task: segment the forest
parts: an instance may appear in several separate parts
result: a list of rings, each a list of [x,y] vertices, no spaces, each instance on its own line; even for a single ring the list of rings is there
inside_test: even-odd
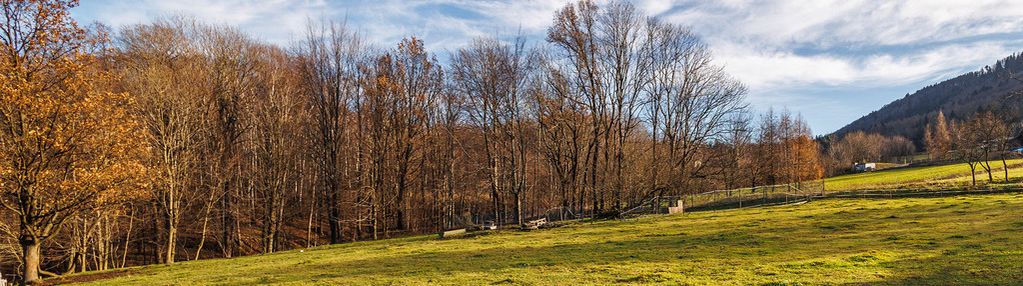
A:
[[[1019,90],[1023,85],[1023,78],[1020,74],[1023,70],[1023,54],[1013,54],[979,70],[963,74],[923,88],[886,105],[881,108],[854,121],[834,133],[838,138],[856,131],[881,134],[888,136],[901,136],[909,139],[922,148],[925,144],[925,126],[936,119],[939,112],[950,120],[967,121],[976,116],[985,113],[994,113],[1006,122],[1018,122],[1023,119],[1023,103]]]
[[[328,19],[309,21],[301,41],[286,47],[259,41],[235,28],[180,16],[115,29],[98,24],[83,26],[68,16],[76,0],[4,1],[0,87],[0,186],[2,193],[3,273],[19,273],[29,285],[44,276],[189,260],[232,257],[321,245],[425,233],[489,221],[504,225],[520,224],[527,218],[555,213],[563,217],[615,218],[625,209],[656,197],[714,189],[815,180],[823,176],[817,144],[801,117],[785,112],[754,115],[743,99],[747,88],[714,64],[708,46],[688,28],[647,16],[625,1],[599,5],[583,0],[556,11],[544,42],[528,43],[521,38],[481,37],[454,52],[443,63],[414,35],[380,49],[352,26]]]

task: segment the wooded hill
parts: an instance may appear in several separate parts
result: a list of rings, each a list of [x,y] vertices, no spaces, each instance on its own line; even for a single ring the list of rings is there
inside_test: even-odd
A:
[[[911,139],[918,147],[922,149],[924,129],[928,122],[936,116],[939,110],[944,112],[949,120],[960,121],[969,119],[979,112],[990,111],[1001,116],[1008,122],[1018,121],[1023,115],[1023,79],[1023,54],[1014,54],[980,70],[964,74],[924,88],[886,105],[880,109],[858,119],[835,132],[838,138],[855,131],[863,131],[869,133],[878,133],[889,136],[898,135]]]

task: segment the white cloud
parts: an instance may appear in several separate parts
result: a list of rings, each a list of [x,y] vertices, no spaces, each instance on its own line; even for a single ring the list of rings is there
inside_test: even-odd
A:
[[[353,5],[345,8],[351,15],[368,15],[373,21],[356,23],[372,41],[389,47],[398,42],[404,36],[415,35],[425,39],[428,48],[440,51],[457,49],[476,37],[494,35],[509,37],[522,33],[528,35],[541,35],[552,21],[554,12],[569,1],[565,0],[551,1],[486,1],[443,0],[439,1],[410,2],[406,1],[381,1],[368,5]],[[456,9],[460,12],[444,13],[435,11],[439,9]]]
[[[685,11],[665,16],[669,20],[693,25],[699,31],[710,34],[719,34],[746,41],[777,46],[786,45],[814,45],[827,47],[841,45],[891,45],[946,41],[988,33],[1023,31],[1023,1],[987,0],[964,1],[892,1],[837,0],[822,0],[818,1],[764,1],[760,2],[734,1],[707,2],[695,1],[682,4],[688,7]]]
[[[854,110],[861,115],[909,92],[967,71],[972,71],[1023,49],[1023,1],[987,0],[955,1],[875,1],[853,0],[779,1],[758,1],[726,0],[712,2],[689,0],[677,4],[681,7],[659,15],[665,20],[690,26],[705,39],[714,51],[717,62],[724,65],[727,71],[750,86],[750,100],[761,109],[788,107],[796,112],[821,113],[816,109],[837,107]],[[823,115],[809,118],[816,129],[824,131],[834,130],[856,117],[837,119]],[[870,95],[873,101],[859,100],[868,90],[893,93],[885,96]]]
[[[79,19],[97,20],[114,27],[150,22],[159,17],[171,15],[184,15],[193,16],[209,23],[224,24],[239,27],[257,38],[281,44],[285,44],[301,32],[308,18],[335,17],[327,2],[320,0],[227,0],[219,1],[185,0],[164,1],[160,0],[145,0],[141,1],[84,1],[79,9],[88,9],[84,12],[73,11]]]
[[[659,0],[640,0],[635,3],[638,8],[651,15],[659,15],[668,11],[674,7],[674,6],[679,4],[679,1]]]
[[[717,58],[718,62],[724,65],[726,70],[750,86],[754,91],[772,89],[791,89],[803,86],[840,86],[845,85],[872,86],[901,85],[926,80],[936,80],[953,72],[978,69],[982,65],[991,64],[994,60],[1016,52],[1011,47],[1023,46],[1017,42],[980,42],[961,45],[948,45],[935,47],[916,54],[896,55],[882,53],[859,56],[848,56],[827,54],[815,55],[799,55],[789,51],[763,51],[745,46],[723,44],[716,46]]]

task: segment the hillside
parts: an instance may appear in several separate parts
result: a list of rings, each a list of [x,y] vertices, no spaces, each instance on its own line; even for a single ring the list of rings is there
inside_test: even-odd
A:
[[[994,65],[985,67],[978,71],[967,73],[924,88],[886,105],[880,109],[858,119],[835,132],[838,137],[850,132],[859,131],[889,135],[901,135],[914,141],[918,146],[922,145],[923,128],[941,109],[950,120],[962,120],[971,118],[976,112],[988,110],[1001,112],[1008,115],[1009,119],[1019,120],[1023,115],[1023,95],[1013,95],[1023,89],[1023,76],[1023,54],[1016,54],[998,61]]]
[[[564,285],[627,283],[641,284],[660,283],[732,285],[765,284],[779,285],[816,284],[1006,284],[1023,280],[1023,221],[1017,213],[1006,210],[1023,208],[1023,193],[942,198],[921,198],[886,200],[834,199],[786,206],[689,213],[685,215],[649,216],[622,221],[580,222],[557,228],[530,232],[506,231],[464,239],[436,240],[434,235],[330,246],[251,257],[184,262],[169,266],[152,266],[105,272],[80,274],[51,282],[91,281],[92,285],[115,285],[214,284],[235,285],[263,283],[284,284],[326,284],[361,285],[390,284],[441,285],[494,284],[527,285],[531,284]]]
[[[971,182],[970,169],[966,164],[958,164],[912,167],[906,167],[877,171],[842,175],[825,179],[825,186],[828,191],[852,191],[870,189],[893,189],[916,188],[929,189],[958,188],[969,186]],[[1023,175],[1023,159],[1013,159],[1007,161],[1010,180],[1016,184]],[[1000,161],[991,161],[995,183],[986,186],[992,188],[998,188],[1004,185],[1016,186],[1013,184],[1004,184],[1005,173]],[[978,184],[987,185],[987,174],[981,170],[977,174]]]

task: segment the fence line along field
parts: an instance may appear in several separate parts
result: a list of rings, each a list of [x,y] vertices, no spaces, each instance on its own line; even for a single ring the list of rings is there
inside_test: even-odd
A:
[[[401,284],[463,285],[470,284],[551,284],[574,285],[624,283],[644,284],[663,283],[738,285],[761,284],[783,285],[864,283],[897,284],[1007,284],[1023,280],[1023,220],[1017,212],[1005,211],[1023,207],[1022,194],[1002,194],[939,198],[916,198],[889,200],[840,199],[821,200],[799,205],[688,213],[684,215],[654,215],[619,221],[576,222],[557,228],[526,232],[505,230],[461,239],[439,240],[433,235],[331,246],[232,259],[192,261],[168,266],[151,266],[69,276],[58,282],[85,282],[89,285],[119,285],[204,284],[244,285],[258,283],[346,285]]]

